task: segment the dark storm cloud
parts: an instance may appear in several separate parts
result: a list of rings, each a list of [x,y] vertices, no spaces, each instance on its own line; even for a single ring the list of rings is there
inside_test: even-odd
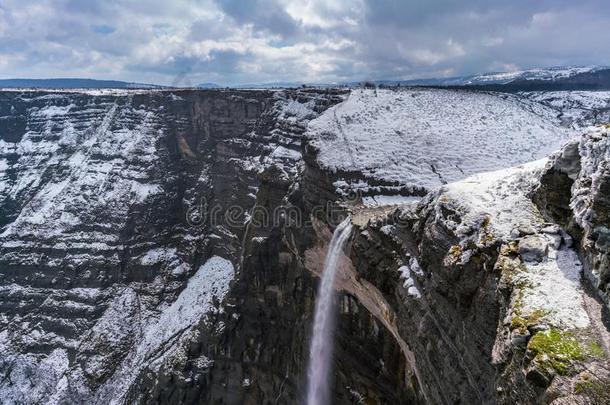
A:
[[[610,3],[605,0],[510,0],[459,0],[416,1],[412,0],[208,0],[148,1],[0,0],[0,77],[83,76],[169,83],[187,74],[192,82],[211,81],[226,83],[273,81],[328,81],[456,75],[488,71],[565,64],[610,64],[609,44]]]
[[[389,0],[366,0],[364,4],[363,28],[359,33],[374,40],[367,41],[360,37],[359,41],[363,46],[363,56],[387,61],[387,67],[407,75],[445,70],[453,74],[460,74],[507,68],[529,67],[552,64],[609,63],[609,57],[599,52],[599,46],[610,38],[609,34],[600,32],[595,36],[591,31],[600,29],[608,20],[610,6],[609,2],[593,0],[576,2],[564,0],[516,1],[465,1],[444,0],[428,2]],[[374,38],[369,34],[374,32],[378,33]],[[398,67],[401,58],[404,64]]]
[[[365,0],[365,6],[367,21],[375,25],[418,26],[433,24],[447,16],[457,19],[471,13],[483,15],[502,14],[506,18],[505,22],[526,22],[532,12],[546,8],[549,3],[553,4],[568,3],[560,0],[552,1],[539,0],[535,1],[527,0],[500,1],[494,0],[479,0],[463,1],[453,0],[419,1],[384,0]]]
[[[252,24],[257,30],[261,30],[287,37],[294,35],[298,29],[298,23],[284,10],[279,2],[274,0],[253,0],[249,1],[235,0],[216,0],[216,2],[224,12],[235,20],[238,24]]]

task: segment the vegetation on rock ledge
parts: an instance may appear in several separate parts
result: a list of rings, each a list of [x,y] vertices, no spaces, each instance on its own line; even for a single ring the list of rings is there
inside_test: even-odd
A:
[[[603,349],[594,343],[586,347],[571,333],[554,328],[549,330],[536,333],[530,340],[528,344],[528,349],[535,355],[534,361],[538,366],[547,371],[554,371],[561,375],[569,375],[574,363],[589,358],[604,357]]]

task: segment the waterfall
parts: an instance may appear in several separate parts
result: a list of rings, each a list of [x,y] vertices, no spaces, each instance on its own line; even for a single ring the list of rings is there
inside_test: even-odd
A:
[[[310,351],[308,378],[307,405],[328,405],[330,366],[332,362],[334,321],[335,317],[335,302],[333,285],[339,259],[343,246],[348,239],[352,229],[351,221],[349,217],[336,228],[333,234],[325,260],[321,281],[319,287],[315,309],[314,325]]]

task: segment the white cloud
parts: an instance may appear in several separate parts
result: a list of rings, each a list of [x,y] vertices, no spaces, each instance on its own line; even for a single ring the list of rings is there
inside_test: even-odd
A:
[[[609,40],[610,5],[604,0],[552,0],[506,2],[501,0],[456,2],[440,0],[434,4],[411,0],[251,0],[247,2],[236,0],[150,0],[146,2],[119,0],[114,2],[67,0],[0,0],[0,77],[43,77],[80,76],[166,83],[175,82],[177,77],[188,76],[189,82],[216,81],[222,84],[271,81],[329,81],[467,74],[506,67],[522,68],[552,64],[610,64],[610,55],[605,51]]]

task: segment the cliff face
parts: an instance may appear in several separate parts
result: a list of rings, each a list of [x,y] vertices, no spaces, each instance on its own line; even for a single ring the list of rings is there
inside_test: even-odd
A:
[[[2,232],[0,236],[2,395],[8,402],[153,402],[298,403],[302,399],[316,279],[303,266],[304,248],[312,243],[311,228],[289,223],[291,206],[305,219],[309,215],[297,180],[304,123],[341,99],[342,93],[301,91],[107,92],[98,94],[50,92],[2,93],[1,208]],[[349,403],[362,385],[385,402],[404,402],[406,395],[395,359],[396,343],[355,301],[345,301],[341,337],[344,347],[338,350],[342,382],[338,397]],[[380,376],[380,362],[371,367],[369,360],[385,359],[391,368]]]
[[[361,93],[350,105],[347,92],[305,89],[269,91],[174,91],[4,92],[0,96],[0,395],[10,403],[302,403],[306,386],[306,369],[317,282],[333,227],[349,213],[357,228],[342,257],[336,285],[340,310],[336,341],[333,388],[334,403],[530,403],[574,396],[592,398],[587,372],[602,377],[609,343],[599,304],[580,281],[578,252],[601,292],[607,287],[604,240],[606,189],[602,178],[608,159],[603,132],[582,139],[578,148],[569,145],[553,160],[474,177],[433,190],[447,181],[545,156],[548,148],[568,138],[550,110],[510,96],[481,95],[470,99],[465,92]],[[398,131],[366,137],[349,125],[371,119],[389,122],[384,115],[410,110],[402,104],[433,102],[439,97],[454,102],[468,100],[453,132],[463,138],[469,152],[463,157],[436,150],[428,142],[411,149],[409,158],[391,153],[416,132],[431,136],[439,128],[398,122]],[[479,143],[480,153],[475,153],[479,131],[469,129],[475,113],[482,126],[496,110],[508,113],[523,134],[535,132],[528,153],[491,161],[498,145]],[[393,157],[382,167],[373,166],[364,157],[380,151],[385,144]],[[566,360],[546,343],[555,338],[576,348]],[[496,121],[488,136],[500,137],[509,121]],[[374,117],[360,110],[376,97]],[[328,167],[328,154],[337,156],[338,167]],[[378,203],[396,197],[400,207]],[[583,205],[596,215],[581,215]]]
[[[604,184],[607,162],[607,129],[601,127],[587,133],[550,158],[511,169],[477,175],[447,186],[425,198],[421,203],[371,217],[356,207],[355,216],[364,215],[368,220],[357,235],[352,245],[351,258],[360,276],[377,286],[396,313],[396,324],[399,332],[413,352],[414,362],[421,376],[422,390],[433,396],[431,403],[607,403],[609,333],[607,322],[607,252],[603,245],[607,194]]]
[[[550,162],[535,196],[536,201],[547,217],[562,224],[576,240],[578,249],[586,261],[585,274],[595,288],[598,295],[608,304],[610,293],[610,264],[609,260],[610,248],[610,232],[608,228],[610,221],[610,201],[608,197],[610,190],[610,172],[608,165],[610,154],[610,144],[608,140],[608,126],[604,125],[591,130],[581,138],[571,142],[556,156]]]
[[[98,94],[50,92],[5,92],[1,97],[0,181],[1,193],[0,271],[2,302],[2,396],[10,402],[34,402],[51,398],[55,401],[122,401],[141,395],[138,380],[163,378],[149,376],[181,358],[188,373],[175,383],[188,385],[181,390],[163,382],[169,391],[180,398],[200,398],[194,388],[203,384],[188,376],[206,374],[215,358],[182,356],[204,338],[196,327],[201,321],[210,335],[223,330],[221,303],[227,294],[235,295],[249,278],[230,283],[241,269],[248,211],[255,205],[260,188],[267,205],[278,205],[296,172],[304,121],[315,116],[328,105],[337,102],[341,94],[297,92],[202,92],[112,92]],[[265,173],[270,175],[272,186],[265,188]],[[205,315],[221,311],[205,323]],[[272,372],[284,375],[283,367]],[[220,342],[223,351],[228,342]]]

